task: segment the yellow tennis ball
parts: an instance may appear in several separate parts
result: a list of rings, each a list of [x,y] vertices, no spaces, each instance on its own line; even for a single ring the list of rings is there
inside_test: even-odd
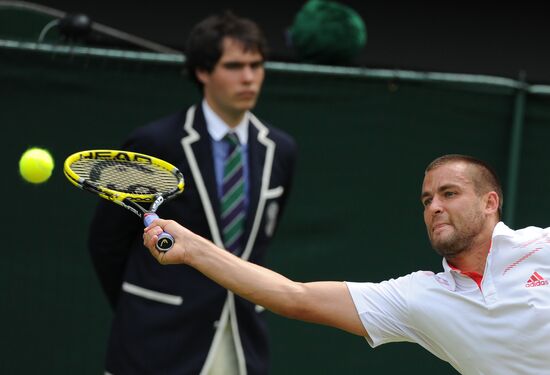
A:
[[[54,161],[51,155],[47,150],[39,148],[31,148],[24,152],[19,161],[19,170],[22,177],[28,182],[36,184],[42,183],[48,180],[52,173],[54,166]]]

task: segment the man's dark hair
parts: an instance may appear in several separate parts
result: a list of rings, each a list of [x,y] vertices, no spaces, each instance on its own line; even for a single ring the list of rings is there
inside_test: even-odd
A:
[[[197,80],[196,74],[196,70],[203,70],[208,72],[212,72],[215,66],[223,54],[223,41],[225,37],[237,40],[243,47],[245,51],[259,52],[265,60],[267,50],[267,46],[265,38],[259,26],[254,22],[248,19],[239,17],[229,11],[219,15],[212,15],[197,24],[191,31],[186,44],[186,67],[189,78],[202,88],[202,83]]]
[[[451,162],[464,162],[475,167],[479,173],[476,173],[472,176],[475,188],[477,194],[484,194],[490,191],[495,191],[499,198],[499,207],[498,212],[499,220],[502,216],[503,194],[501,184],[495,170],[487,163],[481,160],[471,156],[458,154],[449,154],[437,158],[426,167],[425,173],[438,167]]]

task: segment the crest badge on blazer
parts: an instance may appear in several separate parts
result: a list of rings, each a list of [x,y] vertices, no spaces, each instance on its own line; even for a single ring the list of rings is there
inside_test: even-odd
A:
[[[279,206],[278,202],[274,201],[268,204],[266,208],[265,215],[265,232],[268,237],[272,236],[275,230],[277,219],[279,212]]]

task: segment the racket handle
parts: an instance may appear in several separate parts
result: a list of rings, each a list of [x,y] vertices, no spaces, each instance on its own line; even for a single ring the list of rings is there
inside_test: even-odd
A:
[[[158,235],[158,239],[156,244],[156,248],[160,251],[166,252],[171,249],[175,241],[173,237],[167,232],[164,232]],[[144,216],[144,222],[145,226],[149,226],[155,219],[159,218],[156,213],[146,213]]]

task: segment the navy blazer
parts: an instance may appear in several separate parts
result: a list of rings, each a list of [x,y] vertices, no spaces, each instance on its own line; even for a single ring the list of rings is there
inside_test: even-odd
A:
[[[231,316],[233,332],[239,332],[236,337],[237,355],[241,374],[268,374],[269,358],[267,328],[262,308],[233,295],[188,266],[160,266],[142,244],[143,224],[135,215],[111,203],[102,200],[97,207],[89,232],[89,248],[94,265],[102,286],[115,312],[107,348],[106,370],[114,375],[127,374],[198,374],[207,369],[209,354],[214,352],[214,338]],[[125,143],[124,149],[152,155],[172,163],[180,169],[185,179],[185,191],[174,199],[162,205],[158,211],[160,217],[174,220],[223,248],[220,230],[220,207],[216,186],[211,140],[207,130],[201,104],[136,130]],[[247,213],[245,245],[239,256],[252,262],[261,264],[286,202],[292,183],[297,151],[295,141],[282,131],[265,125],[252,114],[249,123],[248,153],[249,163],[250,202]]]

